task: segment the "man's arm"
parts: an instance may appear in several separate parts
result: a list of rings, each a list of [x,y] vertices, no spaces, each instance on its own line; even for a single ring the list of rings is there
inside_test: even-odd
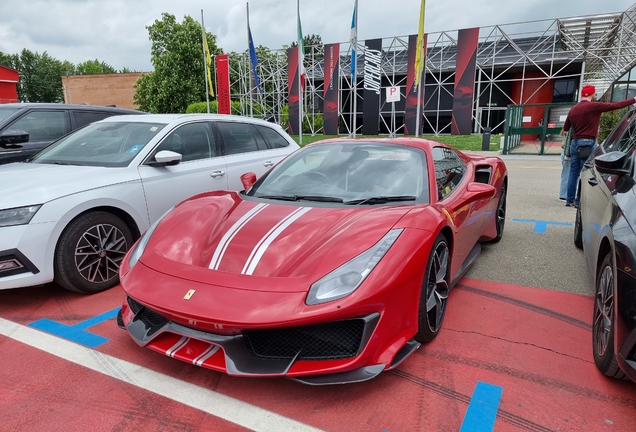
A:
[[[612,111],[626,107],[636,103],[636,98],[630,98],[625,100],[617,102],[610,103],[602,102],[594,102],[594,106],[598,112],[605,112]]]
[[[570,119],[569,114],[566,118],[565,123],[564,121],[563,131],[568,132],[570,129],[571,124],[570,123]]]

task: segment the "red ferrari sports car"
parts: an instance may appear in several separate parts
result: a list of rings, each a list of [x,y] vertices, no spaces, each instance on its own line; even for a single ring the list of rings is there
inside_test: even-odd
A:
[[[138,344],[182,361],[239,376],[283,376],[314,385],[363,381],[397,366],[422,343],[432,340],[439,333],[447,307],[449,291],[479,254],[481,242],[498,241],[503,234],[506,208],[507,168],[499,158],[464,154],[436,141],[405,139],[326,140],[305,146],[279,163],[257,181],[251,172],[243,176],[244,192],[219,191],[201,194],[184,201],[157,221],[128,253],[120,268],[120,281],[127,295],[117,321]]]

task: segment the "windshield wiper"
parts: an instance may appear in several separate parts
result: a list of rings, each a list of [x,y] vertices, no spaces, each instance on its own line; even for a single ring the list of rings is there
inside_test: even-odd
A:
[[[377,196],[361,199],[352,200],[344,202],[344,204],[349,205],[375,204],[380,204],[389,202],[410,201],[414,201],[418,198],[416,196],[408,195],[403,195],[401,196]]]
[[[58,162],[52,162],[52,164],[59,165],[77,166],[81,166],[81,165],[76,163],[62,162],[56,161]]]
[[[294,201],[301,201],[299,200],[322,202],[335,202],[342,203],[344,199],[337,197],[322,196],[300,195],[264,195],[262,196],[255,196],[258,198],[273,199],[277,200]]]

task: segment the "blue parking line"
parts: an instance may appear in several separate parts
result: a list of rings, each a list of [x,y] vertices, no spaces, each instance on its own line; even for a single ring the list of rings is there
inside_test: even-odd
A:
[[[28,326],[63,338],[90,348],[95,348],[100,345],[109,341],[109,339],[86,331],[86,329],[115,317],[121,308],[119,307],[112,310],[86,320],[71,326],[51,320],[45,318],[32,322]]]
[[[513,219],[512,222],[525,223],[530,223],[535,225],[533,232],[535,233],[542,234],[546,233],[548,225],[553,225],[571,227],[574,225],[572,223],[560,222],[556,222],[537,220]]]
[[[503,389],[502,387],[482,382],[478,382],[475,389],[459,432],[492,432],[493,430]]]

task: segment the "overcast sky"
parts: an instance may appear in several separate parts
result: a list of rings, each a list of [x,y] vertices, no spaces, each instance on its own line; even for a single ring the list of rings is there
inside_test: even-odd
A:
[[[41,53],[46,52],[60,60],[68,60],[76,64],[87,60],[98,59],[118,69],[125,67],[135,70],[151,71],[150,44],[146,27],[161,17],[162,12],[173,14],[180,23],[186,14],[199,21],[203,10],[206,30],[217,36],[217,44],[226,52],[246,50],[246,1],[231,0],[0,0],[0,51],[9,54],[18,53],[24,48]],[[550,19],[625,11],[632,5],[632,1],[605,0],[427,0],[426,6],[425,32],[449,31],[469,27],[483,27],[534,20]],[[383,38],[417,33],[420,0],[359,0],[358,39]],[[250,5],[250,24],[255,44],[277,49],[284,44],[290,44],[296,37],[296,0],[251,0]],[[320,34],[324,43],[345,42],[349,37],[354,0],[300,0],[303,34]]]

